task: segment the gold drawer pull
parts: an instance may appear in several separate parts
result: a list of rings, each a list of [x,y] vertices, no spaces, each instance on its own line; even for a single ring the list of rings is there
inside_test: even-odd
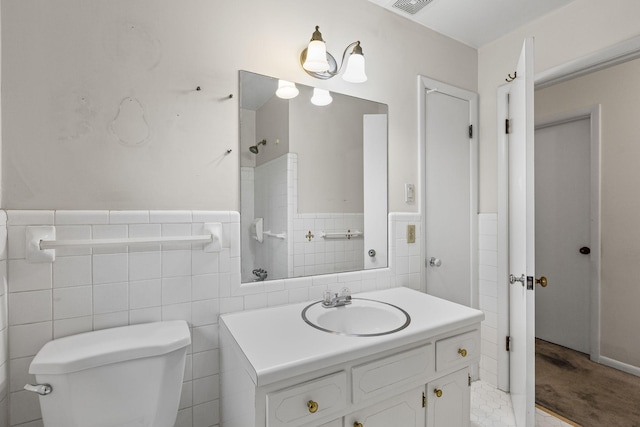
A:
[[[459,353],[462,357],[466,357],[467,355],[467,350],[463,348],[459,349],[458,350],[458,355]]]
[[[311,400],[307,402],[307,406],[310,413],[316,413],[318,409],[318,403],[312,400]]]
[[[362,423],[356,421],[355,423],[354,421],[353,427],[364,427]]]
[[[434,393],[438,398],[442,397],[442,395],[443,393],[441,389],[434,389]]]

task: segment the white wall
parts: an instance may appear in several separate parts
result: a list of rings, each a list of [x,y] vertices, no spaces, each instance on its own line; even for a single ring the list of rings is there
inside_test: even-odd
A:
[[[281,99],[274,95],[262,106],[256,111],[255,118],[255,141],[250,145],[255,145],[260,141],[265,140],[268,142],[264,145],[260,145],[258,154],[250,154],[255,156],[256,165],[261,165],[278,158],[284,155],[290,151],[289,137],[290,129],[290,121],[289,116],[290,104],[288,100]]]
[[[525,37],[535,36],[535,68],[537,73],[597,51],[640,34],[638,19],[640,15],[640,3],[636,0],[617,0],[613,2],[604,2],[600,0],[576,0],[571,3],[479,49],[478,54],[478,89],[480,96],[480,203],[480,212],[497,212],[497,142],[496,92],[498,87],[503,84],[508,72],[512,74]]]
[[[381,106],[376,102],[334,94],[333,101],[329,106],[319,107],[310,103],[311,88],[301,87],[299,96],[291,100],[290,117],[291,140],[290,151],[297,153],[299,166],[298,193],[298,213],[362,213],[364,208],[363,167],[363,115],[378,113]]]
[[[418,183],[416,77],[419,73],[470,90],[477,90],[477,51],[418,25],[365,0],[327,0],[320,5],[309,0],[223,2],[203,0],[170,1],[166,0],[58,0],[7,0],[2,2],[2,63],[3,173],[4,207],[14,209],[239,209],[238,129],[238,70],[243,69],[389,104],[390,166],[390,211],[414,211],[417,207],[404,204],[402,190],[405,182]],[[351,41],[360,40],[367,60],[368,83],[352,85],[338,78],[327,81],[314,80],[301,69],[298,59],[316,25],[320,26],[331,53],[338,56]],[[227,148],[235,151],[225,157]]]

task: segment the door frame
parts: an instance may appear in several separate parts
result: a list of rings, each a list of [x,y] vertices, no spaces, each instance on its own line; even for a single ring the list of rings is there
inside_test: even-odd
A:
[[[589,286],[590,298],[590,359],[599,363],[601,358],[600,351],[600,310],[601,288],[601,226],[600,222],[601,214],[601,172],[600,168],[601,146],[601,105],[597,104],[592,106],[579,109],[573,111],[540,118],[535,121],[536,130],[584,119],[590,119],[590,245],[591,251],[589,261],[589,270],[590,282]]]
[[[640,35],[551,68],[535,75],[535,88],[539,89],[596,71],[632,60],[640,57]],[[508,278],[508,251],[508,243],[507,223],[501,222],[501,218],[508,209],[508,200],[505,193],[508,189],[505,182],[508,163],[504,156],[508,154],[506,143],[506,135],[499,131],[497,136],[498,160],[498,191],[497,195],[498,219],[498,278]],[[508,288],[498,280],[498,343],[502,342],[509,334],[509,311]],[[499,344],[498,358],[497,362],[498,368],[497,378],[498,388],[504,391],[509,391],[509,361],[505,346]],[[503,85],[497,88],[497,129],[503,129],[504,120],[508,113],[507,106],[508,85]],[[628,368],[605,357],[599,356],[599,362],[629,372]]]
[[[601,246],[600,225],[600,146],[601,142],[600,121],[600,104],[574,111],[537,120],[534,127],[547,126],[590,117],[591,149],[591,205],[590,209],[591,227],[590,233],[591,241],[590,275],[591,279],[590,290],[591,305],[590,336],[590,356],[591,360],[601,363],[600,348],[600,250]],[[503,131],[505,124],[504,120],[508,115],[508,98],[509,84],[498,87],[497,96],[497,120],[499,132],[497,137],[498,159],[498,190],[497,194],[498,210],[497,232],[498,236],[498,257],[497,274],[499,279],[497,284],[498,306],[498,342],[504,337],[509,336],[509,286],[507,278],[509,274],[508,227],[508,135]],[[497,381],[499,390],[509,391],[509,356],[505,346],[499,346]]]
[[[478,181],[479,131],[478,127],[479,119],[478,94],[467,90],[463,89],[420,75],[418,75],[418,121],[419,161],[420,179],[419,208],[421,219],[422,238],[420,240],[421,248],[421,290],[426,293],[426,247],[425,243],[426,227],[426,135],[428,120],[426,113],[426,98],[428,93],[437,92],[458,98],[469,102],[469,122],[472,126],[473,131],[469,146],[470,154],[469,168],[470,172],[470,199],[469,214],[470,220],[470,297],[471,307],[479,308],[478,262]]]
[[[600,104],[570,112],[536,120],[535,127],[539,128],[586,118],[590,119],[591,172],[590,177],[591,204],[590,209],[590,234],[591,244],[590,271],[590,360],[601,363],[600,348],[600,272],[601,265],[600,200],[601,191],[600,156],[601,136],[600,125]],[[507,280],[509,263],[508,242],[508,141],[506,132],[498,131],[498,220],[497,224],[498,242],[498,278],[505,278],[498,281],[498,337],[509,337],[509,285]],[[498,388],[504,391],[509,391],[509,355],[505,347],[499,346],[498,359]],[[498,129],[502,129],[508,113],[508,84],[498,88]]]

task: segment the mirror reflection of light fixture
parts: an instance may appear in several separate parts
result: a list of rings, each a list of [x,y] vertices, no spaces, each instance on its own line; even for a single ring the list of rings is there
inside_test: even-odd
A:
[[[333,100],[328,90],[318,88],[314,88],[313,95],[311,99],[311,103],[317,106],[325,106],[330,104]]]
[[[348,45],[343,54],[341,64],[339,68],[334,57],[326,51],[326,45],[319,30],[319,26],[316,26],[310,42],[307,48],[303,50],[300,56],[300,62],[304,70],[310,75],[319,79],[329,79],[339,74],[345,64],[345,60],[348,51],[352,46],[353,48],[347,59],[346,70],[343,76],[344,80],[349,82],[358,83],[365,82],[367,78],[365,71],[365,62],[362,49],[359,40]]]
[[[296,97],[300,93],[295,84],[295,83],[283,80],[278,80],[278,88],[275,93],[279,98],[284,99],[291,99]]]

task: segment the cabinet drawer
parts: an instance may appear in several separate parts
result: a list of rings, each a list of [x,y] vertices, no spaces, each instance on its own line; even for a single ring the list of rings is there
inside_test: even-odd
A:
[[[480,334],[478,330],[470,331],[453,337],[440,340],[436,342],[436,367],[437,371],[444,371],[452,368],[465,366],[476,360],[480,355]]]
[[[314,419],[320,418],[345,408],[347,404],[347,382],[346,373],[343,371],[338,373],[330,375],[267,394],[267,426],[271,427],[282,426],[287,426],[291,427],[310,422]],[[311,402],[318,405],[314,408],[307,405]]]
[[[426,375],[433,371],[433,348],[431,344],[427,345],[360,365],[352,368],[353,394],[353,402],[357,403],[371,395],[382,393],[403,383],[409,383],[417,377]]]

